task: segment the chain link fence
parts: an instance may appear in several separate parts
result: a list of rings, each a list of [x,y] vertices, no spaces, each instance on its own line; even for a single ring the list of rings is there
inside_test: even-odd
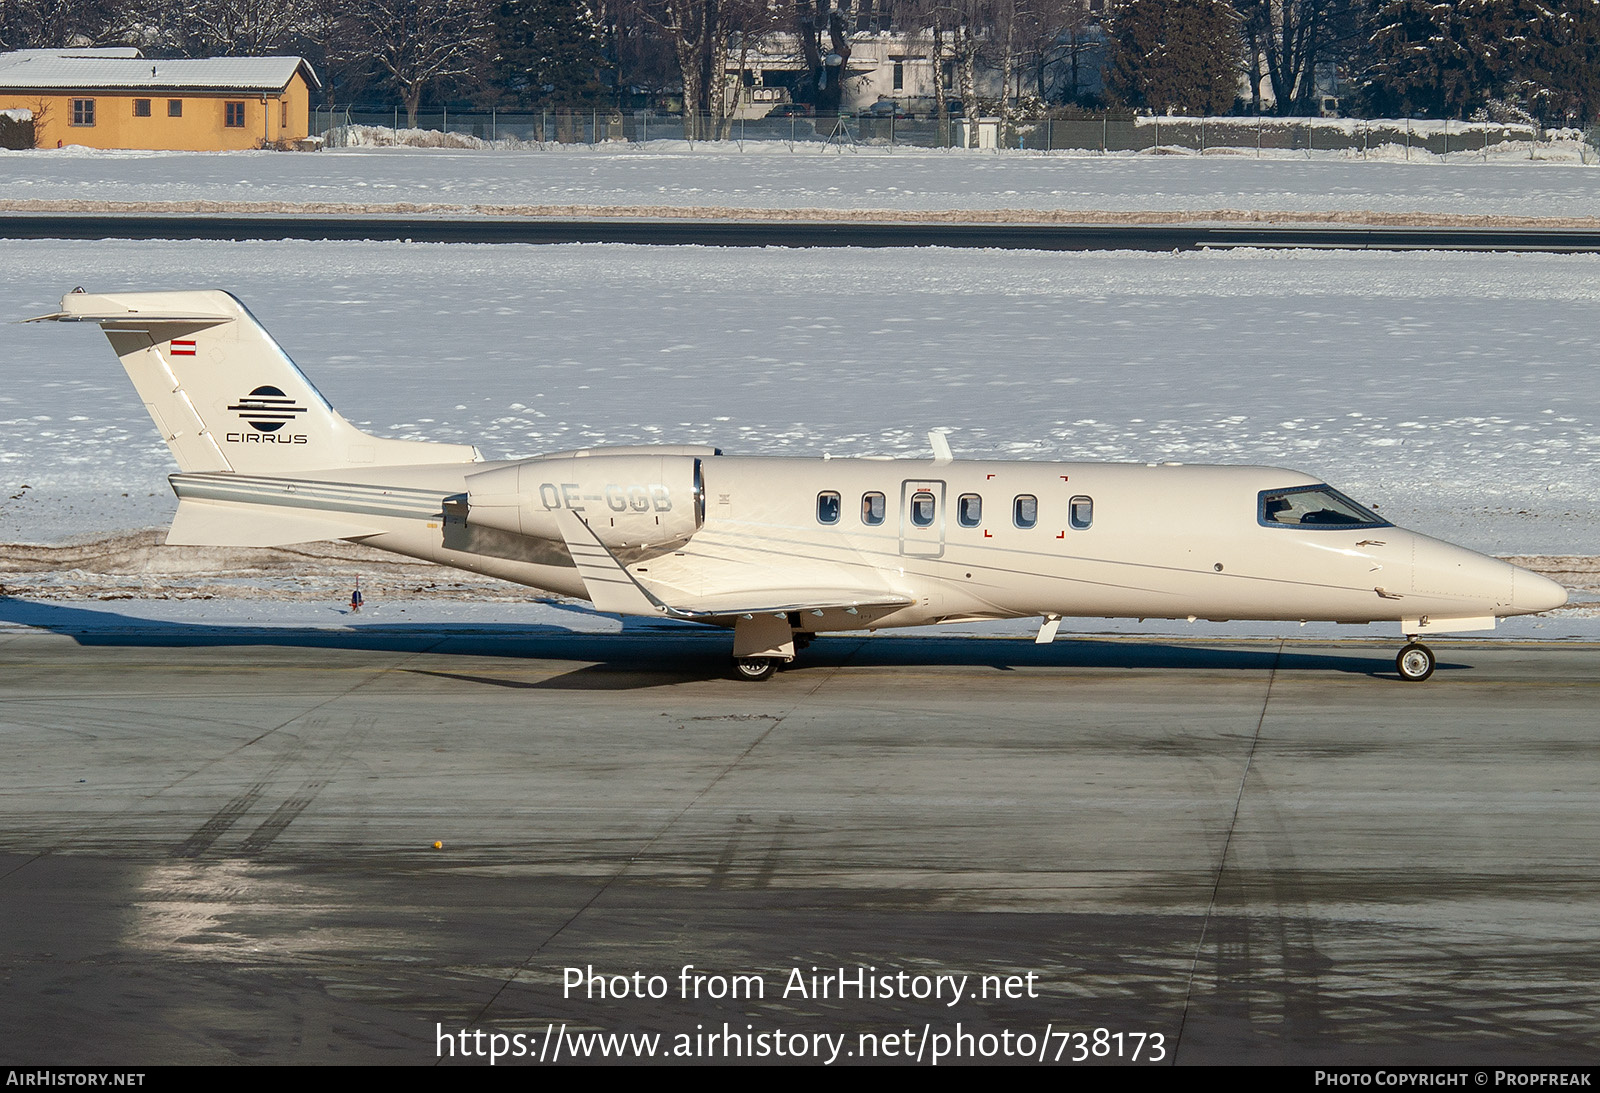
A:
[[[1554,135],[1579,136],[1575,131],[1547,131],[1534,125],[1481,122],[1292,118],[1180,118],[1111,113],[1005,122],[998,118],[946,119],[874,114],[719,119],[637,111],[445,112],[420,113],[410,126],[403,110],[351,107],[316,109],[311,130],[329,147],[396,144],[434,146],[594,145],[658,141],[709,142],[742,148],[747,144],[824,148],[973,148],[999,150],[1268,154],[1326,151],[1363,156],[1381,150],[1383,157],[1489,155],[1497,146],[1526,146],[1528,156]],[[1600,161],[1595,148],[1598,130],[1590,130],[1580,145],[1583,162]],[[1499,147],[1501,154],[1522,149]]]

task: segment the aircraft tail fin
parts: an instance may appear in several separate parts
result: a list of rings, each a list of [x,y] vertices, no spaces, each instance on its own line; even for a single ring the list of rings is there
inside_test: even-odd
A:
[[[466,462],[481,458],[472,446],[380,438],[360,431],[337,413],[242,303],[226,291],[95,293],[74,292],[63,298],[60,312],[34,319],[97,323],[102,327],[182,471],[278,472],[355,466]]]

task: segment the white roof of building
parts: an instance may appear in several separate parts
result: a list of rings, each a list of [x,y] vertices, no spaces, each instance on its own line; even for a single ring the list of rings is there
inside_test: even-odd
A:
[[[311,87],[321,87],[309,63],[297,56],[156,60],[142,58],[138,50],[129,48],[56,50],[34,49],[0,53],[0,89],[20,90],[85,89],[282,91],[297,71],[303,71]]]

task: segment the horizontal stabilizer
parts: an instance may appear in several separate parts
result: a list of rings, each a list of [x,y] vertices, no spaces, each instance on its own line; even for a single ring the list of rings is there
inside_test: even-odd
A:
[[[238,546],[269,547],[358,537],[377,533],[380,529],[356,520],[343,520],[325,513],[312,513],[284,507],[260,508],[214,504],[191,500],[181,500],[166,541],[169,546]]]

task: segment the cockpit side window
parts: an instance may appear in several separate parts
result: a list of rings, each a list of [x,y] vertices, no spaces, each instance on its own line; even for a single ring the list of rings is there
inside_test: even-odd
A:
[[[1393,526],[1382,517],[1326,485],[1261,491],[1258,497],[1258,523],[1267,527],[1338,528],[1346,529]]]

